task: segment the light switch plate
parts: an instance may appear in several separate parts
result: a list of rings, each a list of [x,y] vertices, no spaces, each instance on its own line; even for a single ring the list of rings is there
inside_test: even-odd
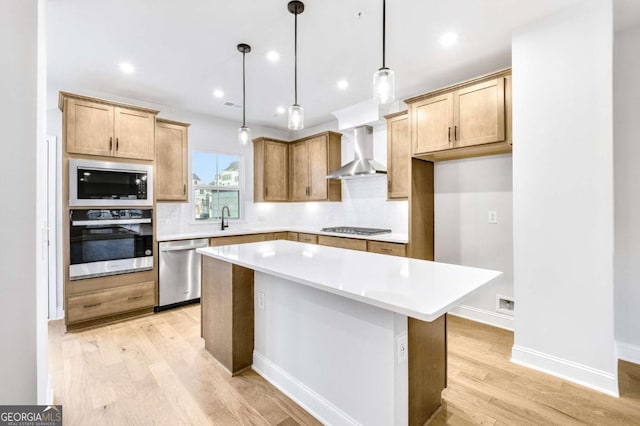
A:
[[[497,224],[498,222],[498,218],[497,211],[495,210],[491,210],[489,211],[488,212],[488,223],[491,224]]]

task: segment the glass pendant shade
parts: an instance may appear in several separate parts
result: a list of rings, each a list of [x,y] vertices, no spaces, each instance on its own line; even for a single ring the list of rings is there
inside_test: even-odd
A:
[[[238,140],[240,144],[244,146],[248,145],[251,139],[251,131],[248,127],[244,126],[242,126],[238,128]]]
[[[299,105],[295,104],[290,106],[288,110],[288,128],[291,130],[300,130],[304,128],[304,113],[303,108]]]
[[[373,80],[374,101],[379,104],[384,104],[393,101],[395,98],[395,78],[394,71],[388,68],[381,68],[376,72],[374,73]]]

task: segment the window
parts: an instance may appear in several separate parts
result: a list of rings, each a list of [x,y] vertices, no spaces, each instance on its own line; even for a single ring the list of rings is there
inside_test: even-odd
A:
[[[240,190],[241,158],[237,155],[231,155],[200,151],[193,151],[192,159],[194,198],[194,217],[196,221],[213,220],[220,219],[222,208],[227,205],[229,209],[229,219],[240,219],[240,207],[241,201]]]

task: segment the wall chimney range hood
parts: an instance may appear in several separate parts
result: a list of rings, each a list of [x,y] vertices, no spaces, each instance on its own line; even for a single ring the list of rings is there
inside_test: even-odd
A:
[[[373,159],[373,130],[371,126],[364,125],[354,128],[354,160],[342,166],[338,169],[333,171],[326,176],[327,179],[344,179],[368,177],[387,173],[386,166],[378,162]]]

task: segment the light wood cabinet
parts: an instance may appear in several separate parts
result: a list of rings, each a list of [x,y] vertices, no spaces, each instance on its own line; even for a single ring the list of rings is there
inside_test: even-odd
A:
[[[158,118],[156,121],[156,136],[155,141],[156,147],[155,192],[157,201],[173,201],[188,202],[188,130],[189,124]]]
[[[378,241],[368,241],[367,246],[368,251],[376,253],[383,254],[405,257],[406,255],[406,244],[384,242]]]
[[[155,303],[155,282],[148,282],[114,288],[106,290],[96,291],[70,296],[68,298],[66,310],[67,320],[70,323],[76,323],[117,314],[153,307]]]
[[[251,234],[247,235],[240,235],[220,237],[216,237],[210,238],[209,242],[209,246],[218,246],[227,245],[248,243],[255,242],[261,242],[266,241],[266,234]]]
[[[326,179],[326,175],[332,170],[340,167],[341,159],[341,135],[333,132],[326,132],[291,143],[290,148],[290,171],[291,175],[290,186],[291,201],[341,201],[341,181],[333,179]]]
[[[409,178],[410,142],[409,123],[407,110],[399,113],[386,115],[387,123],[387,193],[388,199],[404,199],[408,198]]]
[[[159,111],[139,107],[131,106],[64,92],[60,92],[59,106],[64,115],[63,121],[66,149],[68,153],[145,160],[154,160],[155,148],[155,117]]]
[[[319,235],[318,238],[318,244],[328,246],[347,249],[363,251],[367,251],[367,240],[347,238]]]
[[[289,147],[287,142],[264,138],[258,138],[253,141],[254,145],[254,202],[273,201],[279,202],[284,201],[288,201],[289,197],[288,193],[289,187]]]
[[[299,242],[313,244],[317,244],[318,242],[318,236],[314,234],[298,233],[297,238],[298,236],[297,241]]]
[[[286,239],[290,241],[298,241],[298,233],[294,232],[287,232],[287,237]]]
[[[431,161],[438,161],[511,152],[511,70],[508,69],[447,88],[406,100],[409,107],[409,122],[412,153],[414,157]]]

